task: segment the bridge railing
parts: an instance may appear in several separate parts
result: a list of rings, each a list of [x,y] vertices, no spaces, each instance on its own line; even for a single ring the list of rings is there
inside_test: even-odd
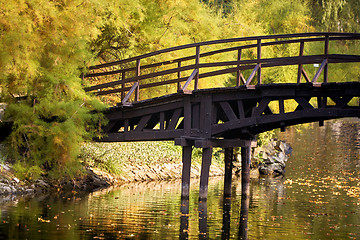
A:
[[[189,92],[190,84],[195,91],[200,88],[199,80],[205,78],[228,74],[235,74],[235,87],[245,86],[252,89],[256,85],[262,84],[262,69],[274,67],[296,65],[297,69],[296,82],[300,84],[302,80],[316,84],[322,73],[323,77],[322,82],[328,82],[328,63],[341,63],[360,62],[360,55],[338,54],[329,54],[330,41],[360,40],[360,34],[354,33],[303,33],[299,34],[289,34],[249,37],[218,40],[189,44],[161,50],[113,62],[101,64],[89,67],[89,71],[82,77],[92,82],[101,82],[84,90],[94,92],[97,96],[116,94],[123,105],[127,105],[132,97],[135,102],[146,98],[140,96],[140,90],[167,85],[176,85],[176,92]],[[272,58],[263,58],[262,53],[267,46],[281,46],[289,44],[299,44],[299,50],[297,56],[283,56]],[[323,48],[323,54],[305,55],[305,43],[322,42]],[[314,76],[311,79],[303,67],[307,64],[320,64]],[[251,59],[242,59],[243,50],[251,50],[255,56]],[[235,56],[234,60],[221,61],[221,54],[229,53]],[[165,55],[185,55],[163,60]],[[242,73],[246,70],[252,70],[246,79]],[[201,51],[210,46],[214,48],[218,46],[217,50]],[[223,47],[224,44],[230,44],[230,47]],[[213,57],[209,61],[208,57]]]

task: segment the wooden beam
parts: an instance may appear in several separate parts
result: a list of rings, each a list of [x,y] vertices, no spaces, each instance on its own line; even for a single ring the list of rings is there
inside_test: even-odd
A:
[[[258,63],[255,67],[247,80],[245,85],[248,86],[249,86],[249,85],[260,67],[260,66]]]
[[[145,127],[146,125],[149,121],[152,115],[147,115],[142,117],[134,130],[134,131],[138,132],[142,131]]]
[[[191,82],[195,77],[198,73],[198,69],[194,69],[192,73],[189,77],[184,85],[181,89],[181,91],[182,91],[186,90],[189,85]]]
[[[205,200],[207,199],[208,191],[208,183],[210,167],[211,163],[212,153],[212,148],[203,148],[202,155],[201,173],[200,178],[199,198],[200,202],[201,200]]]
[[[298,68],[297,83],[300,83],[301,82],[301,78],[303,70],[303,67],[301,63],[300,65],[299,63]],[[300,49],[299,56],[302,57],[303,55],[304,45],[304,41],[300,42]]]
[[[181,198],[189,198],[190,186],[190,182],[191,166],[192,150],[192,146],[183,146],[182,149],[182,162],[183,166],[182,171],[182,181]]]
[[[256,84],[261,85],[262,81],[261,70],[261,61],[260,63],[261,57],[261,39],[258,39],[257,42],[257,58],[259,62],[258,61],[259,68],[258,66],[257,77],[258,83]]]
[[[327,66],[328,60],[326,59],[324,59],[315,75],[312,81],[312,83],[318,82],[317,81],[318,79],[323,70],[324,70],[325,66]]]
[[[138,82],[135,82],[134,84],[126,95],[123,99],[121,103],[124,105],[127,103],[130,97],[137,88],[138,86]]]
[[[196,53],[195,66],[197,70],[195,77],[194,88],[194,90],[197,90],[198,88],[199,75],[199,71],[200,55],[200,45],[196,46]]]
[[[175,130],[176,124],[177,124],[183,110],[184,109],[180,108],[174,111],[170,120],[170,123],[168,125],[167,130]]]
[[[135,101],[139,101],[139,80],[136,81],[137,84],[135,92]],[[139,58],[136,62],[136,77],[139,77],[140,75],[140,60]]]
[[[238,67],[237,74],[236,82],[236,86],[240,86],[240,82],[242,81],[245,86],[246,81],[243,75],[240,70],[241,64],[240,64],[242,52],[242,48],[238,49],[238,53],[237,60],[239,62],[237,66]]]
[[[325,39],[324,54],[327,60],[327,63],[324,68],[324,83],[327,83],[328,81],[328,61],[329,45],[329,36],[327,35],[326,34]]]
[[[225,101],[226,102],[221,102],[219,103],[221,107],[229,121],[237,120],[238,119],[230,105],[229,102]]]
[[[177,82],[177,90],[179,91],[181,88],[181,83],[179,82]],[[180,69],[177,73],[177,78],[180,79],[181,79],[181,73]],[[182,68],[181,67],[181,61],[179,61],[178,64],[178,69]]]

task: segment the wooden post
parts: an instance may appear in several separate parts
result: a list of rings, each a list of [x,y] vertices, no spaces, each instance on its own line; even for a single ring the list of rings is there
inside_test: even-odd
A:
[[[200,51],[200,46],[196,46],[196,55],[195,64],[195,68],[198,70],[196,75],[195,77],[194,90],[197,90],[198,88],[199,72],[199,67]]]
[[[182,155],[182,161],[183,165],[182,174],[182,185],[181,198],[189,198],[190,183],[191,163],[192,150],[192,146],[183,146]]]
[[[233,152],[233,148],[231,147],[229,148],[225,148],[225,155],[224,159],[225,163],[225,167],[224,184],[224,198],[230,197],[231,195],[232,176],[232,170]]]
[[[139,58],[136,62],[136,77],[139,77],[140,75],[140,60]],[[138,83],[137,86],[135,93],[135,101],[139,101],[139,80],[135,81]]]
[[[181,84],[179,81],[177,84],[177,90],[178,92],[181,88]],[[178,79],[182,78],[181,77],[181,71],[178,71],[177,74]],[[179,61],[178,64],[178,68],[181,68],[181,61]]]
[[[242,65],[238,64],[237,67],[238,67],[237,72],[236,85],[237,87],[240,86],[240,80],[243,80],[244,83],[244,80],[240,70],[240,66]],[[241,61],[242,49],[238,49],[237,61],[239,61],[237,62]]]
[[[189,95],[187,95],[186,97],[185,95],[183,102],[184,100],[184,135],[186,136],[190,136],[191,129],[192,117],[192,110],[191,99]]]
[[[241,179],[242,186],[241,193],[242,191],[241,200],[241,207],[240,220],[239,235],[239,239],[247,239],[247,230],[248,214],[250,195],[250,168],[251,154],[251,150],[250,143],[248,147],[242,147],[241,150],[241,161],[242,163],[241,168],[242,172]]]
[[[297,83],[300,83],[301,82],[301,78],[303,70],[303,67],[301,63],[300,65],[299,63],[298,68]],[[304,46],[304,41],[301,41],[300,44],[300,49],[299,56],[301,57],[303,56]]]
[[[259,67],[257,71],[257,75],[258,85],[261,85],[262,82],[261,77],[261,62],[260,64],[261,56],[261,39],[258,39],[257,42],[257,59],[259,60],[258,63]]]
[[[242,173],[241,177],[242,187],[242,196],[244,196],[248,197],[250,193],[249,182],[250,184],[250,172],[251,152],[251,148],[249,143],[249,146],[245,147],[241,147],[241,159],[242,163],[241,167]]]
[[[125,90],[124,92],[125,85],[124,81],[121,85],[121,87],[123,91],[121,93],[121,100],[123,100],[125,96]],[[125,72],[126,71],[122,72],[122,81],[126,80],[125,79]]]
[[[327,60],[328,58],[329,42],[329,36],[327,36],[329,35],[325,36],[325,46],[324,53]],[[328,81],[328,60],[326,66],[325,64],[324,73],[324,83],[327,83]]]
[[[203,148],[202,157],[201,173],[200,180],[199,199],[201,200],[205,200],[207,199],[208,187],[209,172],[211,163],[212,152],[212,148],[211,147],[209,148]]]

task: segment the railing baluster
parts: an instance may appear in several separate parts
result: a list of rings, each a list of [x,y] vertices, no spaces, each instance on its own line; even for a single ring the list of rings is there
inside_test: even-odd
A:
[[[140,60],[139,58],[136,62],[136,77],[139,77],[140,75]],[[139,101],[139,80],[136,81],[137,85],[135,93],[135,101]]]
[[[128,104],[128,101],[130,97],[135,90],[135,93],[137,88],[138,90],[138,82],[135,82],[134,84],[126,95],[122,101],[123,106],[124,105]]]
[[[125,96],[125,91],[122,91],[121,93],[121,100],[123,100]],[[125,72],[126,71],[122,72],[122,81],[126,80],[125,79]],[[121,86],[122,90],[125,88],[125,83],[122,83]]]
[[[325,47],[324,52],[327,64],[325,65],[324,72],[324,83],[327,83],[328,81],[328,58],[329,42],[329,37],[327,34],[325,37]]]
[[[318,70],[315,75],[312,81],[312,83],[316,83],[321,73],[325,68],[327,66],[328,60],[326,59],[324,59]]]
[[[301,78],[303,70],[303,67],[301,63],[300,65],[299,63],[298,68],[297,83],[299,84],[301,82]],[[304,41],[301,41],[300,44],[300,49],[299,56],[301,57],[303,56],[304,46]]]
[[[257,64],[248,78],[245,84],[247,88],[249,86],[256,73],[257,71],[258,73],[259,68],[259,64]]]
[[[200,45],[196,46],[196,52],[195,67],[197,69],[197,73],[195,77],[194,90],[197,90],[198,88],[199,72],[200,52],[200,46],[198,46]]]
[[[257,42],[257,59],[259,60],[258,65],[259,66],[257,72],[257,76],[259,86],[261,83],[261,62],[260,64],[261,56],[261,39],[258,39]]]
[[[240,80],[244,83],[242,84],[246,84],[246,82],[243,75],[242,74],[240,70],[240,68],[241,64],[239,64],[237,65],[238,69],[237,72],[236,85],[237,87],[240,86]],[[239,62],[241,61],[242,49],[240,48],[239,47],[238,52],[237,61]]]
[[[181,84],[179,81],[177,84],[177,90],[179,91],[181,88]],[[178,79],[182,78],[181,77],[181,71],[179,70],[177,74]],[[178,64],[178,68],[181,68],[181,61],[179,61]]]

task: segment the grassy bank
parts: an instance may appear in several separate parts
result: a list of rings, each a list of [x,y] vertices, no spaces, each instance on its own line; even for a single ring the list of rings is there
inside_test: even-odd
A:
[[[117,143],[85,143],[82,147],[80,158],[85,166],[108,173],[118,180],[127,181],[159,180],[177,178],[181,178],[182,163],[181,159],[182,153],[181,147],[175,146],[173,142],[162,141],[164,142],[139,142]],[[219,149],[214,149],[211,169],[212,175],[221,175],[224,167],[223,161],[223,157]],[[201,159],[201,149],[194,148],[192,160],[192,177],[198,177],[200,173]]]

